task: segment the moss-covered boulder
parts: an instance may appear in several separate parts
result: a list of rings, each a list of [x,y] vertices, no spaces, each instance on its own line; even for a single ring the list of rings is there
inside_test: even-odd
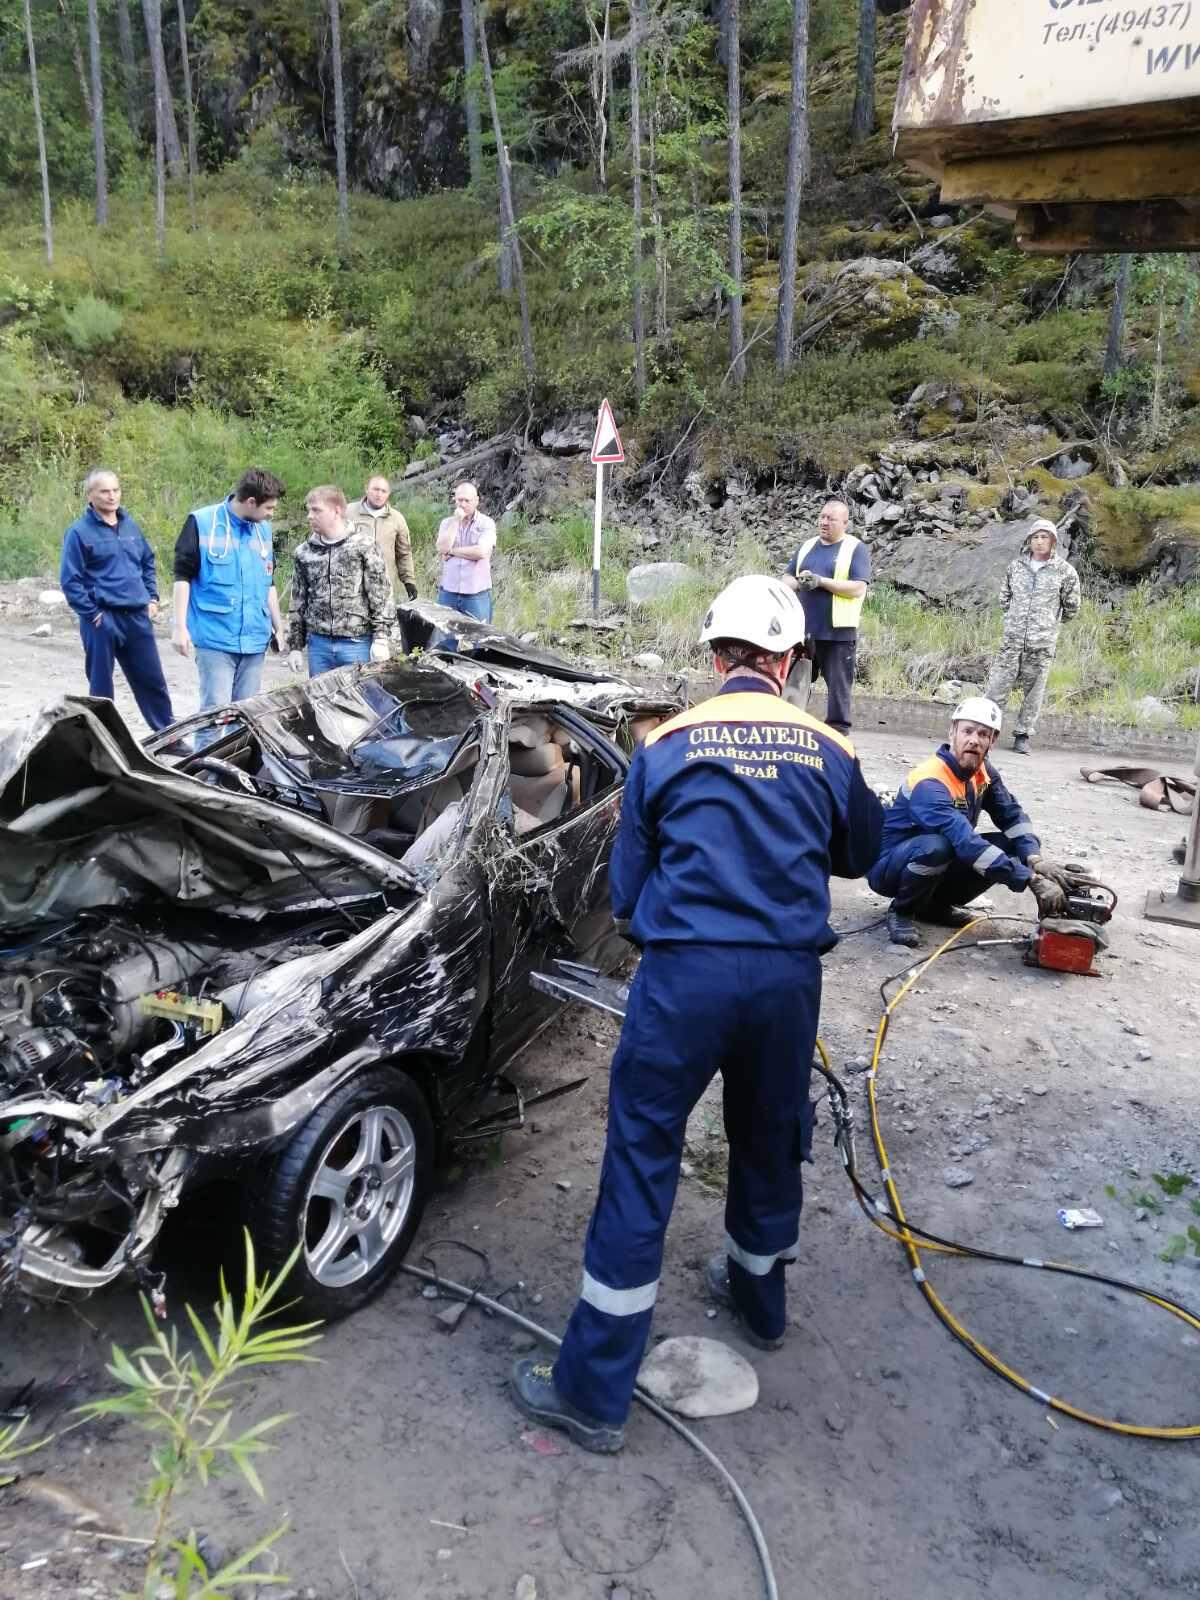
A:
[[[861,257],[842,263],[815,263],[806,270],[804,325],[816,340],[831,333],[855,337],[864,349],[884,349],[910,340],[947,334],[957,328],[958,316],[945,295],[903,263],[878,257]]]

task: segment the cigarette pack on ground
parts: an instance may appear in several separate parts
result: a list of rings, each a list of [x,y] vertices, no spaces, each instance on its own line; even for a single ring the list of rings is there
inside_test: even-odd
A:
[[[1103,1226],[1103,1219],[1095,1210],[1088,1208],[1060,1209],[1057,1214],[1058,1219],[1063,1226],[1070,1230],[1086,1228],[1098,1228]]]

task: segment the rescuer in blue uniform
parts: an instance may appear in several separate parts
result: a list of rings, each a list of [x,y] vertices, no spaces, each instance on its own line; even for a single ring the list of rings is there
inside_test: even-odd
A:
[[[643,952],[612,1069],[606,1154],[586,1243],[582,1291],[555,1365],[524,1359],[513,1369],[513,1398],[525,1414],[601,1454],[619,1450],[658,1289],[665,1233],[675,1197],[687,1117],[716,1073],[722,1072],[729,1159],[725,1250],[705,1271],[708,1292],[733,1306],[748,1340],[763,1350],[779,1347],[786,1324],[784,1264],[796,1257],[802,1194],[800,1164],[812,1136],[808,1090],[821,995],[820,957],[837,942],[829,924],[829,875],[861,877],[875,858],[882,830],[882,806],[865,782],[851,742],[781,698],[781,688],[804,633],[804,614],[792,591],[772,577],[745,577],[722,592],[705,617],[700,639],[712,646],[721,692],[653,730],[635,755],[624,790],[620,828],[610,868],[612,912]]]
[[[1031,821],[987,757],[1001,730],[1001,708],[983,696],[961,702],[952,713],[949,741],[911,771],[886,815],[882,849],[867,878],[873,892],[892,897],[886,921],[892,943],[915,948],[920,941],[913,917],[942,926],[963,927],[975,917],[963,906],[994,884],[1016,891],[1031,889],[1042,917],[1062,914],[1071,876],[1041,853],[1041,845]],[[979,833],[977,825],[983,814],[994,823],[994,831]]]

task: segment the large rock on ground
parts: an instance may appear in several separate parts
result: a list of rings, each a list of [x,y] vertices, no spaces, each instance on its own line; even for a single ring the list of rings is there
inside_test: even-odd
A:
[[[627,597],[630,605],[644,605],[667,597],[678,588],[699,580],[700,575],[692,566],[678,562],[660,562],[637,565],[629,570],[626,581]]]
[[[642,1363],[637,1382],[667,1409],[684,1417],[699,1418],[731,1414],[751,1408],[757,1401],[759,1389],[755,1370],[745,1358],[720,1341],[697,1336],[681,1336],[663,1340]]]
[[[881,575],[896,587],[914,590],[935,602],[970,607],[996,605],[1004,573],[1010,562],[1018,556],[1036,518],[1019,521],[988,523],[975,534],[965,531],[952,537],[933,537],[921,534],[906,539]],[[1066,540],[1059,540],[1059,553],[1067,556]]]

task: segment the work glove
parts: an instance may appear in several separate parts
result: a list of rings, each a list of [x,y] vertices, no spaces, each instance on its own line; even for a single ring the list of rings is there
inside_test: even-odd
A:
[[[404,580],[404,586],[409,600],[416,600],[418,596],[418,588],[416,584],[408,580]]]
[[[391,650],[387,640],[375,640],[370,647],[370,662],[375,663],[382,663],[391,660]]]
[[[1040,918],[1061,916],[1066,910],[1067,897],[1065,889],[1061,885],[1050,878],[1036,872],[1028,886],[1037,901]]]
[[[1076,885],[1077,873],[1069,867],[1058,864],[1045,855],[1036,854],[1027,858],[1026,863],[1036,875],[1050,880],[1066,892],[1070,892]]]
[[[298,675],[304,673],[306,665],[304,652],[297,649],[291,651],[288,656],[288,667],[291,672]]]
[[[817,589],[820,585],[819,575],[814,572],[802,569],[796,576],[797,585],[802,589],[811,591]]]

